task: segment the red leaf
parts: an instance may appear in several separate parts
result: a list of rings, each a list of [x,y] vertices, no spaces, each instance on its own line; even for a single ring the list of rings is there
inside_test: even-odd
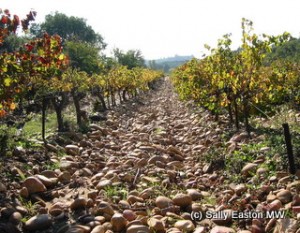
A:
[[[33,45],[27,43],[26,45],[25,43],[26,50],[29,52],[31,52],[33,49],[34,48]]]
[[[6,16],[2,16],[1,22],[4,24],[7,24],[8,22],[8,17]]]
[[[44,64],[48,63],[47,62],[45,58],[41,57],[39,57],[39,61],[43,63]]]
[[[0,117],[4,117],[6,115],[6,111],[2,109],[1,111],[0,109]]]
[[[16,25],[16,26],[20,24],[20,21],[18,16],[16,15],[14,15],[13,20],[14,25]]]

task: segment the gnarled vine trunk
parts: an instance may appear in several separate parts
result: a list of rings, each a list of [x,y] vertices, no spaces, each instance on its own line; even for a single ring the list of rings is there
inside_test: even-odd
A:
[[[56,113],[57,119],[58,128],[58,132],[62,132],[66,130],[64,126],[63,116],[62,112],[65,106],[67,99],[67,94],[63,92],[58,93],[56,96],[52,98],[52,103],[54,107]]]

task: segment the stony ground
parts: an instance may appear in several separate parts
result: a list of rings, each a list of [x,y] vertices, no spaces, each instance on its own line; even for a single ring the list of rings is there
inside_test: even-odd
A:
[[[167,79],[161,81],[157,90],[151,92],[138,101],[126,103],[109,112],[107,121],[91,126],[92,130],[85,135],[77,134],[65,145],[48,145],[45,153],[40,155],[40,159],[19,148],[13,154],[19,158],[26,156],[35,158],[27,170],[15,163],[9,174],[20,177],[20,181],[11,183],[4,177],[0,185],[1,220],[0,233],[28,232],[85,233],[126,232],[130,233],[155,232],[160,233],[198,232],[226,233],[237,232],[245,233],[256,232],[300,232],[299,218],[300,206],[300,181],[284,172],[278,172],[269,177],[263,154],[271,148],[266,147],[262,148],[254,161],[245,165],[239,175],[243,178],[238,182],[233,182],[224,171],[224,158],[215,155],[213,162],[203,158],[211,148],[225,148],[228,154],[239,149],[241,144],[248,143],[249,139],[245,133],[236,133],[224,142],[224,135],[230,135],[226,126],[226,121],[214,122],[212,117],[204,111],[198,110],[179,101]],[[264,212],[286,210],[286,218],[257,218],[256,214],[260,211]],[[45,167],[45,159],[52,160],[52,166]],[[262,138],[253,134],[251,140],[258,141]],[[254,176],[259,185],[254,185]],[[245,213],[238,218],[235,214]]]

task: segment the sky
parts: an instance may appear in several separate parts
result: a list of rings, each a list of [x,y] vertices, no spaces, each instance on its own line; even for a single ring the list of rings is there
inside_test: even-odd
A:
[[[57,11],[70,16],[75,16],[86,19],[87,24],[91,26],[97,33],[101,34],[108,45],[105,53],[109,55],[115,47],[125,51],[132,49],[140,49],[145,59],[155,59],[180,55],[192,55],[200,58],[205,51],[204,43],[214,47],[219,39],[225,34],[232,33],[233,48],[237,48],[241,41],[241,21],[243,17],[252,21],[255,33],[260,34],[279,35],[286,31],[291,33],[295,37],[300,38],[300,0],[294,0],[205,0],[79,0],[0,0],[0,9],[10,9],[11,14],[17,14],[23,19],[32,8],[37,12],[36,23],[43,22],[46,14],[52,14]]]

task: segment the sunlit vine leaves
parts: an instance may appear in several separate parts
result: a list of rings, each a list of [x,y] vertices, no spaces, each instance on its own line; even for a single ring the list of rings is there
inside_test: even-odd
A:
[[[256,114],[263,111],[271,101],[269,100],[283,99],[278,95],[285,95],[281,93],[292,93],[296,102],[299,95],[294,87],[298,85],[297,77],[298,71],[297,66],[277,66],[276,72],[271,70],[263,65],[263,61],[267,53],[271,51],[272,47],[284,43],[290,39],[289,33],[284,33],[278,36],[258,35],[253,33],[252,22],[246,19],[242,19],[242,43],[239,50],[234,51],[230,48],[231,44],[230,35],[226,35],[219,40],[216,48],[212,48],[207,45],[205,46],[211,54],[200,60],[194,59],[179,67],[173,72],[172,77],[173,82],[181,98],[186,99],[192,99],[216,115],[223,113],[227,110],[232,123],[235,116],[235,125],[239,129],[239,122],[244,119],[247,132],[250,129],[248,119],[252,114]],[[289,81],[285,80],[288,75]]]
[[[18,52],[12,53],[4,53],[0,54],[0,117],[4,116],[7,111],[16,109],[16,105],[14,101],[21,92],[26,85],[26,81],[28,77],[22,66],[22,62],[26,60],[30,59],[30,57],[24,55],[22,51]],[[1,46],[5,38],[11,34],[15,34],[20,24],[21,24],[23,31],[27,31],[30,21],[34,20],[36,15],[36,11],[30,11],[26,18],[21,21],[17,15],[12,15],[8,9],[4,10],[0,9],[0,46]]]

